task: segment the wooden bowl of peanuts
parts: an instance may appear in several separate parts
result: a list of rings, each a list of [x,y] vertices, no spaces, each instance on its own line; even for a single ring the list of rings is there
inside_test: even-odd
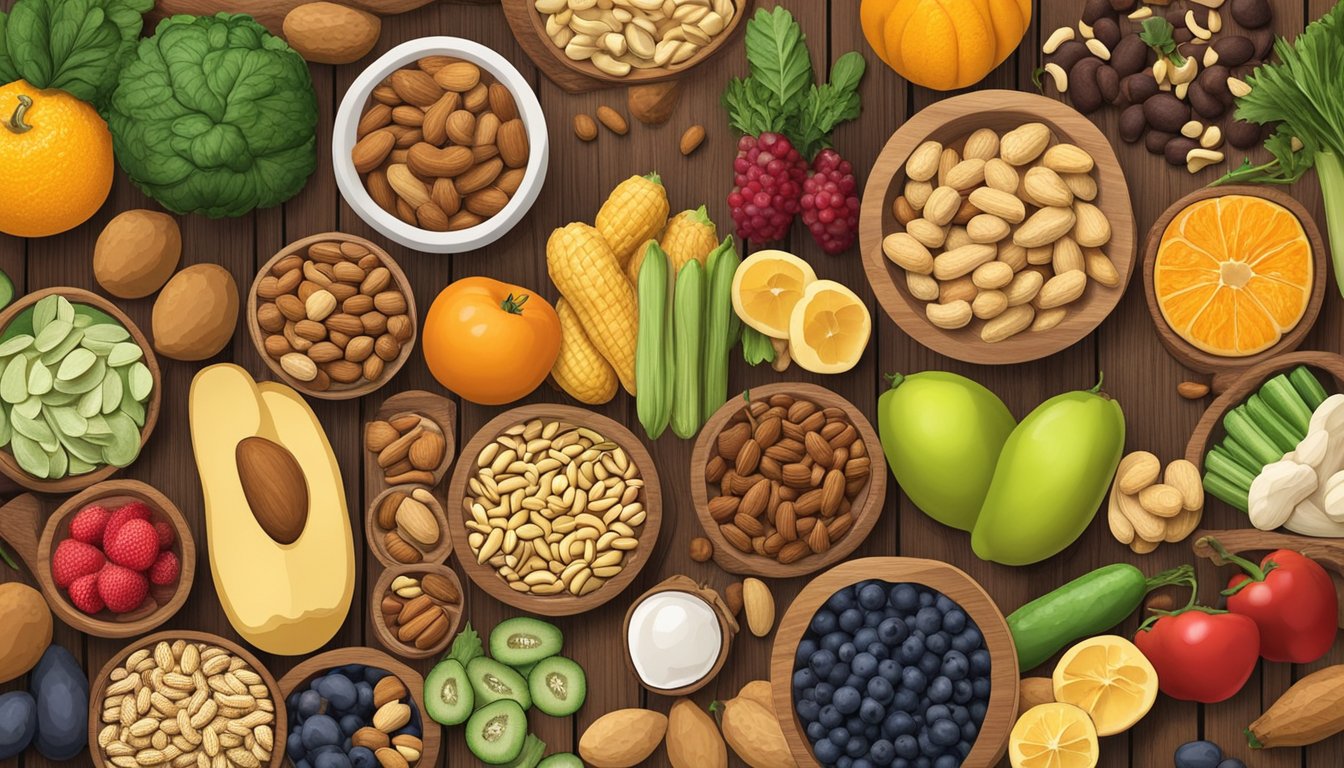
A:
[[[643,444],[623,425],[590,411],[560,404],[532,404],[509,410],[487,423],[464,447],[449,486],[446,511],[454,548],[465,573],[476,585],[500,601],[524,611],[547,616],[573,615],[596,608],[623,592],[652,556],[661,525],[661,492],[657,468]]]
[[[416,342],[417,322],[414,293],[402,269],[382,248],[363,238],[332,231],[303,238],[284,247],[260,268],[248,294],[246,323],[255,348],[275,376],[309,397],[341,401],[372,393],[392,378],[410,356]]]
[[[213,752],[227,757],[230,765],[278,768],[284,760],[288,720],[284,697],[277,681],[253,654],[233,641],[208,633],[185,630],[169,630],[138,639],[111,657],[91,682],[89,705],[89,750],[94,763],[124,765],[119,759],[132,758],[131,765],[170,764],[184,754]],[[161,717],[164,709],[154,702],[161,698],[188,716]],[[149,690],[143,708],[136,693]],[[171,754],[166,760],[149,759]],[[144,753],[154,749],[159,755]]]
[[[1067,348],[1090,334],[1116,307],[1134,270],[1137,234],[1127,183],[1114,151],[1099,129],[1071,107],[1046,97],[1010,91],[981,91],[940,101],[916,114],[892,136],[875,162],[865,190],[860,220],[860,240],[865,268],[874,293],[893,321],[918,342],[951,358],[979,364],[1010,364],[1040,359]]]

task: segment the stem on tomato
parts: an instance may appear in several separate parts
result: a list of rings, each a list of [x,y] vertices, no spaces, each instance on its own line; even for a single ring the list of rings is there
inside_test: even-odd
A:
[[[1263,568],[1252,561],[1230,552],[1212,536],[1205,536],[1198,542],[1208,546],[1225,562],[1234,564],[1241,568],[1250,578],[1220,593],[1226,596],[1235,595],[1251,583],[1264,581],[1268,572],[1275,566],[1271,561],[1269,568]]]
[[[516,298],[511,292],[501,303],[501,309],[510,314],[523,315],[523,306],[531,296],[525,294]]]
[[[32,107],[33,101],[28,95],[17,95],[18,105],[5,125],[10,131],[16,134],[20,134],[25,133],[31,130],[32,126],[24,122],[28,109]]]
[[[1139,631],[1146,631],[1163,617],[1176,616],[1192,611],[1214,615],[1227,613],[1227,611],[1197,604],[1198,584],[1193,568],[1187,566],[1188,570],[1177,568],[1159,575],[1156,579],[1167,577],[1166,583],[1158,586],[1165,586],[1181,584],[1190,586],[1190,595],[1187,603],[1184,607],[1170,611],[1165,611],[1151,608],[1147,609],[1154,614],[1145,620],[1139,627]]]

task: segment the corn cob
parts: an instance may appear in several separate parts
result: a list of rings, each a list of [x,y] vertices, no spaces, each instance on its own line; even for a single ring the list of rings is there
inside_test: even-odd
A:
[[[708,216],[704,205],[696,209],[690,209],[680,212],[669,220],[659,239],[660,246],[669,257],[671,269],[676,273],[689,261],[693,259],[701,262],[702,266],[707,266],[707,257],[719,244],[715,225]],[[637,277],[646,249],[640,246],[625,269],[632,281],[637,283]]]
[[[552,376],[556,384],[564,391],[585,404],[596,405],[607,403],[615,396],[619,383],[615,371],[597,350],[584,331],[581,323],[570,304],[562,296],[556,304],[562,333],[562,339],[559,354],[552,370]]]
[[[568,301],[594,346],[612,366],[626,391],[635,394],[635,355],[638,321],[635,290],[625,276],[610,246],[598,230],[586,224],[575,222],[554,231],[548,240],[546,248],[548,272],[553,282]]]
[[[615,187],[596,215],[595,226],[609,244],[621,267],[628,263],[638,247],[649,239],[656,237],[666,224],[669,208],[666,192],[657,173],[651,173],[645,176],[632,176]]]

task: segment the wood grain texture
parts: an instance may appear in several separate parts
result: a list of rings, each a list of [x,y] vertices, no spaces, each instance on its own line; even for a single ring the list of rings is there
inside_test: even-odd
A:
[[[315,0],[158,0],[146,19],[146,28],[150,33],[160,19],[177,14],[212,15],[222,12],[249,14],[274,34],[281,35],[284,17],[294,8]],[[387,15],[403,13],[430,3],[435,0],[341,0],[340,4],[355,8],[379,15]]]
[[[59,295],[74,303],[90,306],[111,316],[129,332],[132,340],[142,349],[142,361],[151,373],[153,386],[145,407],[145,420],[140,432],[141,452],[157,424],[162,399],[163,379],[159,363],[152,346],[136,324],[117,305],[97,294],[76,287],[53,287],[27,293],[0,312],[0,329],[6,328],[20,314],[48,296]],[[87,473],[51,480],[34,477],[20,467],[7,446],[0,450],[0,472],[21,486],[30,490],[47,493],[72,493],[83,489],[117,474],[123,469],[108,464]]]
[[[750,394],[753,401],[764,401],[779,393],[810,401],[822,408],[835,407],[842,409],[864,442],[871,465],[869,481],[853,500],[851,508],[855,521],[850,531],[823,553],[809,555],[789,564],[784,564],[773,558],[739,551],[726,540],[709,512],[710,485],[705,479],[705,468],[710,458],[717,453],[716,443],[719,434],[746,405],[740,397],[734,395],[705,424],[696,440],[690,459],[691,495],[704,535],[712,542],[714,561],[728,573],[773,578],[788,578],[805,575],[841,562],[860,546],[879,520],[886,497],[888,475],[881,460],[882,448],[876,432],[864,414],[845,398],[823,387],[805,382],[781,382],[751,389]]]
[[[792,685],[796,649],[817,610],[840,589],[868,579],[877,579],[891,583],[911,582],[935,589],[960,605],[980,630],[991,656],[991,689],[987,712],[974,745],[962,764],[966,768],[988,768],[997,764],[1006,752],[1009,733],[1017,715],[1019,672],[1016,649],[1004,615],[982,586],[960,569],[942,562],[907,557],[883,557],[852,560],[816,576],[802,591],[779,620],[770,662],[775,714],[780,721],[795,761],[804,768],[819,768],[793,708]]]
[[[1203,373],[1218,373],[1244,370],[1280,354],[1294,350],[1300,345],[1313,326],[1321,309],[1327,287],[1326,266],[1330,258],[1322,235],[1315,221],[1303,205],[1290,195],[1274,187],[1236,185],[1204,188],[1187,195],[1168,207],[1148,232],[1142,264],[1143,289],[1149,311],[1159,339],[1170,354],[1187,367]],[[1269,348],[1250,356],[1234,357],[1214,355],[1199,349],[1177,334],[1166,321],[1158,305],[1154,283],[1156,258],[1164,236],[1174,218],[1183,210],[1200,201],[1230,195],[1254,196],[1285,207],[1301,223],[1309,243],[1313,269],[1313,281],[1306,308],[1300,321]]]
[[[1125,175],[1105,135],[1079,113],[1053,99],[1014,91],[987,89],[939,101],[907,120],[892,136],[872,165],[861,211],[859,243],[870,285],[888,315],[901,329],[930,349],[963,361],[984,364],[1022,363],[1043,358],[1069,347],[1092,332],[1118,303],[1134,267],[1136,231]],[[1059,141],[1077,145],[1093,157],[1099,193],[1093,203],[1108,217],[1113,235],[1103,249],[1120,275],[1119,287],[1109,288],[1090,280],[1083,297],[1068,305],[1069,313],[1055,328],[1040,332],[1024,331],[997,343],[987,343],[980,338],[981,323],[976,322],[955,331],[936,327],[926,317],[927,302],[914,298],[905,287],[905,271],[888,260],[882,250],[882,239],[900,226],[890,211],[894,199],[902,194],[905,182],[904,165],[916,148],[929,139],[950,147],[960,147],[973,131],[989,127],[1001,134],[1030,122],[1041,122],[1050,127]]]
[[[369,595],[370,620],[373,625],[379,643],[389,651],[407,659],[439,658],[451,643],[461,626],[463,617],[467,612],[466,598],[460,579],[452,569],[437,563],[423,563],[388,567],[382,572]],[[442,641],[422,650],[400,640],[384,621],[380,606],[382,598],[390,593],[393,580],[403,575],[421,578],[428,574],[439,575],[449,580],[463,598],[456,610],[449,611],[449,628]]]

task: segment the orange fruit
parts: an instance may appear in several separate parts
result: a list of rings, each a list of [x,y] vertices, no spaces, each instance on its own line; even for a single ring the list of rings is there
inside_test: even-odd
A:
[[[0,232],[23,237],[43,237],[66,231],[86,221],[99,209],[110,193],[114,169],[112,140],[107,125],[91,105],[57,89],[39,90],[21,80],[0,87],[0,168],[0,201]]]
[[[1313,287],[1313,253],[1303,226],[1291,211],[1272,201],[1255,196],[1229,195],[1201,200],[1181,210],[1163,233],[1154,266],[1154,292],[1159,309],[1170,328],[1189,343],[1208,354],[1230,357],[1250,356],[1269,348],[1303,319]]]

